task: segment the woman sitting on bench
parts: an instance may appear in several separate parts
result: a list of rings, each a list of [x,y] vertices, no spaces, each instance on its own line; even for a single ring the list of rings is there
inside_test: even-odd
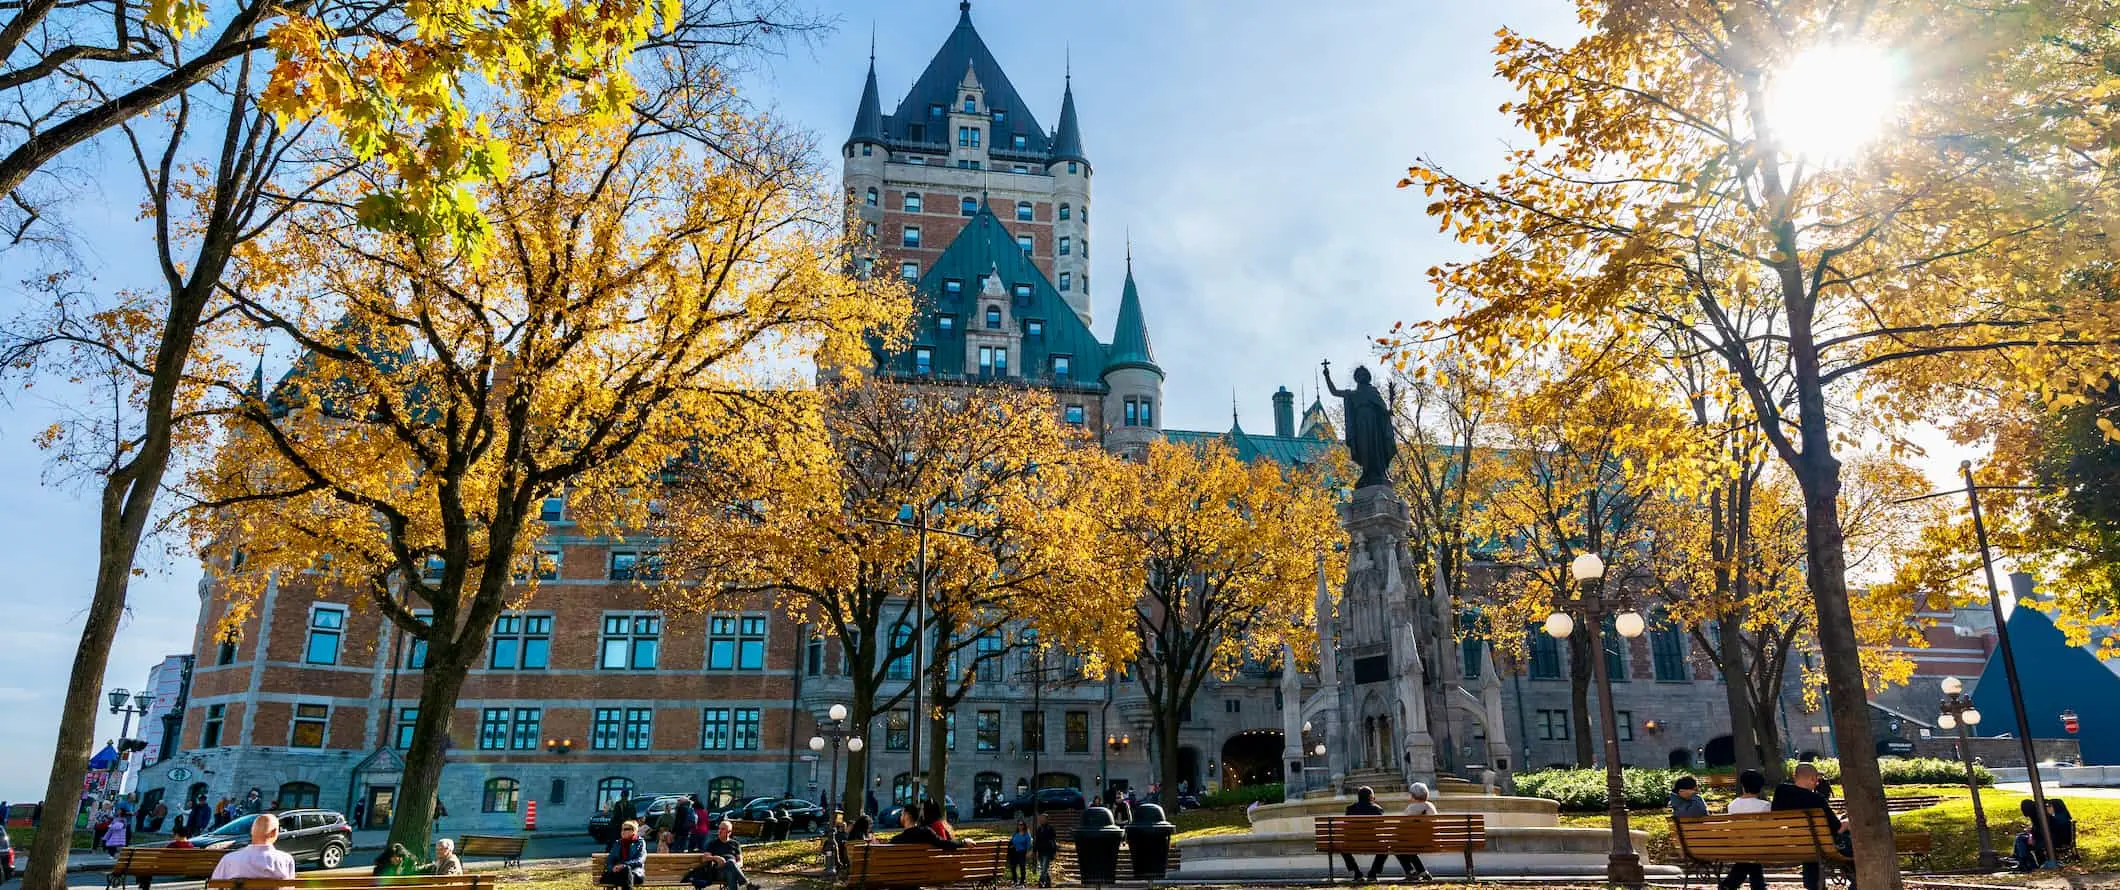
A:
[[[629,820],[623,823],[619,837],[612,843],[608,851],[604,872],[599,876],[598,883],[604,885],[631,888],[644,882],[645,876],[645,858],[648,850],[645,841],[639,837],[639,823]]]
[[[962,847],[963,843],[941,837],[934,829],[919,822],[913,805],[908,805],[900,809],[900,819],[901,831],[890,839],[889,844],[925,844],[942,849],[953,850]]]

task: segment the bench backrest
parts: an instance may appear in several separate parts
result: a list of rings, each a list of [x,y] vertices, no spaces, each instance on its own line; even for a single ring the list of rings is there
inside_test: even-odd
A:
[[[266,878],[244,878],[207,881],[207,890],[371,890],[375,888],[390,888],[394,890],[490,890],[496,883],[492,875],[458,875],[354,876],[300,876],[290,879]]]
[[[527,837],[519,836],[463,835],[456,839],[456,850],[460,855],[483,856],[519,856],[526,846]]]
[[[1376,853],[1425,851],[1432,846],[1434,825],[1431,816],[1374,816],[1322,816],[1315,819],[1316,849],[1325,852]]]
[[[683,853],[649,853],[644,857],[644,884],[681,884],[683,875],[700,863],[701,852]],[[604,872],[605,853],[592,854],[591,860],[594,873],[600,875]]]
[[[1763,864],[1797,864],[1841,859],[1823,812],[1816,810],[1793,810],[1776,812],[1674,818],[1674,837],[1686,859],[1706,863],[1755,862]]]
[[[114,875],[147,875],[165,877],[208,877],[228,850],[189,849],[158,847],[125,847],[120,849],[112,870]]]
[[[1430,820],[1432,827],[1433,841],[1443,850],[1463,850],[1484,849],[1486,845],[1484,814],[1439,814],[1438,815],[1404,817]]]
[[[849,867],[849,886],[934,886],[966,882],[997,883],[1004,876],[1006,840],[969,843],[953,851],[924,844],[906,844],[870,843],[849,846]]]
[[[729,819],[732,826],[732,838],[755,838],[763,836],[765,823],[759,820]]]

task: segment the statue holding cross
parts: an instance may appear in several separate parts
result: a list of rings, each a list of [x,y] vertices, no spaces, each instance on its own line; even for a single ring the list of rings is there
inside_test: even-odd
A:
[[[1330,372],[1330,361],[1321,361],[1326,387],[1330,393],[1342,399],[1346,430],[1345,441],[1352,459],[1362,470],[1354,488],[1389,484],[1389,467],[1396,454],[1396,440],[1391,408],[1384,395],[1372,385],[1368,368],[1358,366],[1354,372],[1355,387],[1351,390],[1343,390],[1334,385]]]

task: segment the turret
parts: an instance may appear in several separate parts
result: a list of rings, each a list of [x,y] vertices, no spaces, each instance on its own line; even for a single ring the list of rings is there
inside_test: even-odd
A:
[[[1048,169],[1054,188],[1055,216],[1053,234],[1057,244],[1064,238],[1070,249],[1064,254],[1055,253],[1053,266],[1056,284],[1061,294],[1085,325],[1090,324],[1092,302],[1088,260],[1089,252],[1090,166],[1082,150],[1082,143],[1069,74],[1066,80],[1059,126],[1054,134]]]
[[[874,58],[872,53],[862,95],[850,136],[843,147],[846,157],[853,157],[859,148],[868,147],[863,153],[871,157],[885,145],[885,134]]]
[[[1163,407],[1161,389],[1165,374],[1155,361],[1138,291],[1133,278],[1129,255],[1121,302],[1102,377],[1108,389],[1104,409],[1108,445],[1122,454],[1136,454],[1157,436]]]
[[[865,267],[876,259],[873,242],[878,238],[885,205],[884,174],[889,158],[885,132],[885,118],[881,110],[873,50],[861,100],[850,136],[843,147],[843,178],[850,207],[849,222],[871,245],[863,248],[857,262]]]

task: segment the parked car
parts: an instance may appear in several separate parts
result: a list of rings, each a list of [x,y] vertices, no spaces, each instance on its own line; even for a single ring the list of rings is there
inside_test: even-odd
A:
[[[898,831],[901,806],[892,804],[884,809],[876,823],[876,831],[886,838]],[[946,795],[944,807],[945,820],[953,824],[960,821],[958,809],[955,805],[953,796]]]
[[[758,797],[728,809],[727,813],[738,819],[749,820],[762,820],[776,806],[784,803],[794,830],[805,831],[823,825],[824,811],[820,806],[810,801],[796,798]]]
[[[292,856],[299,863],[312,863],[327,869],[341,867],[352,848],[352,828],[343,815],[334,811],[318,809],[292,809],[279,812],[280,833],[274,847]],[[234,849],[249,845],[251,827],[258,816],[252,813],[233,820],[192,839],[195,846],[206,849]]]
[[[652,827],[663,813],[674,807],[680,798],[688,798],[687,794],[674,792],[649,795],[637,795],[631,796],[639,820],[643,826]],[[618,834],[616,826],[611,824],[610,806],[606,804],[589,817],[587,832],[592,839],[601,844],[608,844],[615,840]],[[652,846],[652,832],[644,830],[643,836],[649,838]]]
[[[4,819],[0,819],[0,884],[11,880],[16,866],[15,854],[4,823]]]
[[[1018,796],[1007,804],[1007,814],[1013,818],[1027,818],[1037,811],[1066,810],[1084,810],[1087,805],[1083,792],[1076,788],[1042,788]]]
[[[1204,806],[1202,800],[1197,794],[1190,792],[1180,792],[1175,796],[1176,802],[1176,811],[1183,811],[1189,809],[1198,809]],[[1152,792],[1141,799],[1146,802],[1161,804],[1161,794],[1157,792]]]

